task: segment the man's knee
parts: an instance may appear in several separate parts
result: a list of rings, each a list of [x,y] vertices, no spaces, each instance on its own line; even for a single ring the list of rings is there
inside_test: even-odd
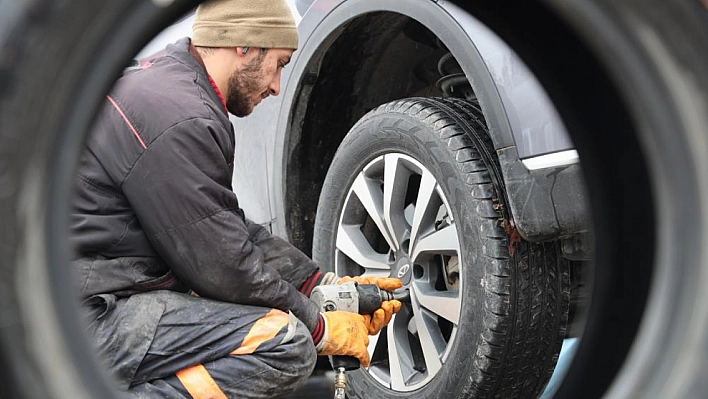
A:
[[[311,374],[316,364],[317,357],[310,331],[299,319],[290,314],[290,323],[288,327],[289,330],[283,341],[276,352],[272,357],[272,364],[283,372],[283,378],[288,379],[287,384],[299,384],[304,382]]]
[[[253,353],[248,355],[233,354],[226,358],[213,363],[220,366],[215,368],[215,377],[227,394],[238,393],[237,397],[260,398],[278,397],[290,393],[305,382],[312,372],[316,363],[316,353],[309,329],[299,320],[290,314],[290,320],[287,329],[278,344],[265,349],[261,347]]]
[[[315,366],[317,357],[311,334],[306,325],[291,313],[287,313],[277,310],[273,310],[256,324],[249,334],[253,333],[256,338],[259,334],[259,322],[267,320],[262,326],[266,329],[278,328],[278,333],[274,337],[259,345],[254,342],[250,345],[243,346],[231,353],[236,356],[248,353],[252,350],[256,350],[253,354],[266,368],[273,372],[279,385],[296,385],[306,380],[312,372]]]

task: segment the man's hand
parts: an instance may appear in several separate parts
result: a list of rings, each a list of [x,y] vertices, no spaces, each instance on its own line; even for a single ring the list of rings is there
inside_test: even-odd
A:
[[[401,288],[403,284],[401,280],[396,278],[387,278],[368,276],[356,276],[352,277],[346,276],[341,278],[337,282],[337,284],[342,284],[353,281],[359,284],[374,284],[378,286],[382,290],[392,291],[396,289]]]
[[[373,315],[364,315],[364,318],[367,324],[368,335],[375,335],[379,333],[381,329],[389,323],[394,313],[398,312],[401,309],[402,303],[396,299],[389,301],[385,301],[381,304],[381,308],[376,310]]]
[[[371,364],[367,347],[369,342],[367,324],[364,316],[354,313],[342,311],[332,311],[322,313],[325,323],[325,333],[317,347],[318,355],[335,355],[352,356],[358,359],[362,366],[367,367]]]

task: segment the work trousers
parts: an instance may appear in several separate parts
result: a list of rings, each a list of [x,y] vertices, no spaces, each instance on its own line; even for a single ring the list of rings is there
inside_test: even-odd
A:
[[[304,382],[313,370],[316,362],[316,354],[309,329],[292,314],[273,309],[227,303],[170,291],[154,291],[121,298],[111,295],[94,295],[84,303],[88,313],[88,331],[95,340],[100,357],[114,376],[121,391],[134,398],[192,398],[196,399],[251,398],[276,398],[292,391]]]

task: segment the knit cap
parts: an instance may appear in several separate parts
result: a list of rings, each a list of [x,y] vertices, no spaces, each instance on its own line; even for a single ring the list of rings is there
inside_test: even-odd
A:
[[[192,43],[197,46],[210,47],[245,47],[298,49],[298,31],[290,9],[284,0],[211,0],[203,3],[198,7],[193,25]]]

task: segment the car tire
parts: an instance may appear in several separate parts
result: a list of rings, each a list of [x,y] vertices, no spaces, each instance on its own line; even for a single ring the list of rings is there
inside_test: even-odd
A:
[[[335,271],[339,275],[373,275],[401,277],[409,291],[411,300],[378,337],[372,337],[372,367],[350,373],[350,398],[395,398],[412,393],[418,398],[534,398],[540,395],[553,372],[565,333],[569,306],[569,268],[556,242],[528,243],[518,235],[508,214],[502,177],[480,108],[476,104],[454,99],[411,98],[382,105],[361,118],[342,142],[329,169],[319,201],[313,243],[313,258],[325,270]]]

